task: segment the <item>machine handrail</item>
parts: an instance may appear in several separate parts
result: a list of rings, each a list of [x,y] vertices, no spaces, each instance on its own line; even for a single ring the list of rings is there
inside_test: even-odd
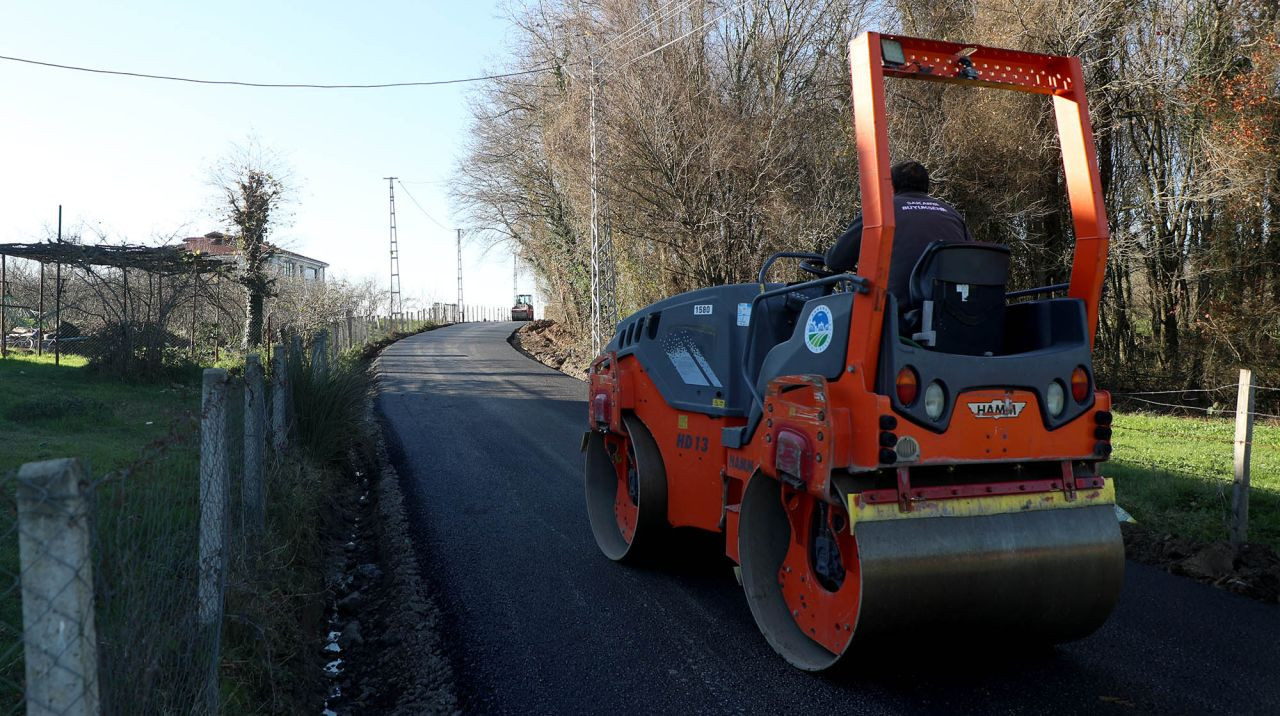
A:
[[[783,258],[797,258],[824,261],[825,257],[821,254],[806,252],[776,252],[767,258],[761,268],[758,275],[758,283],[764,284],[766,281],[767,272],[776,261]]]
[[[1071,284],[1065,283],[1045,286],[1008,292],[1005,295],[1006,300],[1011,299],[1057,292],[1067,290]]]
[[[762,291],[751,300],[749,318],[740,367],[744,380],[753,399],[753,404],[764,404],[749,371],[749,364],[751,340],[757,324],[755,320],[757,304],[763,300],[776,296],[815,287],[848,283],[856,293],[868,293],[870,289],[870,281],[864,277],[846,273],[818,278],[813,280]],[[784,252],[770,257],[770,259],[786,257]],[[748,432],[754,432],[755,424],[748,424]],[[807,256],[802,253],[797,256]],[[760,288],[764,288],[763,281]],[[766,262],[765,269],[769,268]]]

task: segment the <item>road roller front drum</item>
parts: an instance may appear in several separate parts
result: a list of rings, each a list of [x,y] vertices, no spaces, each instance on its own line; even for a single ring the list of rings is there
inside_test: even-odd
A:
[[[596,542],[604,554],[614,561],[627,561],[652,552],[654,544],[667,527],[667,480],[662,458],[654,439],[642,422],[633,416],[625,416],[625,435],[594,432],[588,437],[585,459],[584,486],[589,519]]]
[[[1110,504],[968,517],[906,517],[858,524],[855,538],[844,508],[827,504],[758,473],[749,482],[742,500],[738,542],[743,588],[756,623],[770,645],[793,666],[810,671],[826,670],[857,644],[877,635],[918,633],[980,635],[983,639],[1056,643],[1085,637],[1101,626],[1113,608],[1123,582],[1123,545]]]

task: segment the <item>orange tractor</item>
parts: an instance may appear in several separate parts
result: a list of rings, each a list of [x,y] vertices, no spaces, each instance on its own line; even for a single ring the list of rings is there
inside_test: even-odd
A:
[[[591,368],[584,482],[590,523],[603,554],[620,562],[654,550],[669,527],[693,527],[723,534],[757,625],[771,646],[792,665],[811,671],[826,669],[868,636],[958,630],[1055,643],[1087,636],[1108,618],[1120,591],[1125,563],[1111,484],[1098,470],[1111,453],[1110,397],[1095,384],[1091,358],[1109,237],[1079,59],[866,32],[851,43],[850,56],[864,226],[857,273],[833,273],[813,254],[776,254],[761,268],[758,283],[712,287],[667,298],[628,317]],[[1053,102],[1076,240],[1069,284],[1006,293],[1010,251],[994,244],[932,244],[914,268],[909,306],[885,291],[895,236],[883,83],[886,76],[1048,95]],[[768,283],[768,268],[782,258],[797,259],[813,279],[791,284]]]

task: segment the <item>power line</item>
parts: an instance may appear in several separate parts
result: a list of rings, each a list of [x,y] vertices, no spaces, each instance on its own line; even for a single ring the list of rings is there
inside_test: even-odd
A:
[[[549,65],[528,70],[481,76],[427,81],[389,82],[360,84],[277,83],[225,80],[214,80],[97,68],[63,64],[17,57],[0,55],[0,60],[66,70],[138,78],[191,83],[198,84],[283,89],[382,89],[387,88],[433,86],[476,82],[545,72],[559,68],[561,64]]]
[[[616,44],[619,49],[625,47],[641,37],[646,32],[658,28],[663,21],[674,19],[682,12],[690,8],[694,0],[668,0],[646,18],[637,22],[600,47],[596,52],[603,52]]]
[[[0,55],[0,60],[43,67],[96,74],[207,85],[278,89],[323,89],[327,90],[378,89],[433,86],[468,83],[536,74],[585,63],[585,61],[551,64],[527,70],[451,79],[399,82],[386,82],[351,84],[347,83],[279,83],[235,80],[216,80],[72,65],[12,56]],[[637,39],[647,30],[657,27],[663,21],[673,18],[692,3],[686,2],[677,5],[675,0],[669,0],[647,18],[638,22],[601,47],[600,52],[620,42],[623,47]],[[689,37],[723,18],[731,11],[743,7],[748,0],[744,0],[735,7],[729,8],[713,19],[675,39],[625,62],[619,70]]]
[[[631,59],[617,68],[617,71],[624,69],[632,64],[648,57],[697,33],[722,19],[734,10],[739,10],[745,6],[749,0],[742,0],[738,5],[728,8],[717,16],[710,20],[682,35],[660,46]]]
[[[420,204],[407,189],[403,182],[396,180],[400,185],[402,190],[415,206],[431,221],[441,228],[447,230],[449,228],[436,219],[428,212]]]

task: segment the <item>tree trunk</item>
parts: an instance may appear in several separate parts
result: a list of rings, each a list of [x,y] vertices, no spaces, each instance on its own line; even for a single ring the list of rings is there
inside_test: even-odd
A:
[[[245,332],[243,341],[244,351],[252,351],[258,349],[261,344],[265,297],[262,291],[249,288],[247,295]]]

